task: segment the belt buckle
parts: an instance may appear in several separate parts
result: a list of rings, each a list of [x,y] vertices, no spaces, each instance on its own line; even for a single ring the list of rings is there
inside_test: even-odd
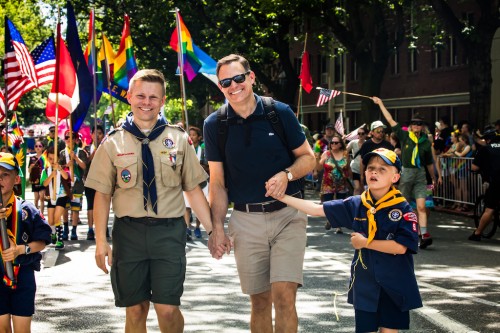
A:
[[[269,201],[271,202],[267,202],[260,205],[262,205],[262,212],[266,213],[267,212],[266,210],[266,206],[269,206],[275,203],[277,201]]]

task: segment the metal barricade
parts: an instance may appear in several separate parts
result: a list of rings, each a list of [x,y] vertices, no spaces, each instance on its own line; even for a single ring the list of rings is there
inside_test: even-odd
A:
[[[443,181],[442,185],[435,188],[434,199],[443,200],[442,205],[445,206],[446,202],[450,202],[474,205],[477,197],[483,194],[483,189],[481,175],[471,172],[471,166],[474,158],[460,157],[440,157],[438,158],[441,168]]]

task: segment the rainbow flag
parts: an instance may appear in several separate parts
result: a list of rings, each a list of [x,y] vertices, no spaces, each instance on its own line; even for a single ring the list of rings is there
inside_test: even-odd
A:
[[[179,27],[176,27],[171,36],[170,45],[177,53],[182,52],[182,59],[183,70],[190,82],[197,74],[202,66],[202,64],[195,52],[195,46],[191,36],[179,13],[177,12],[179,24]],[[180,36],[182,43],[181,47],[179,47],[179,41],[178,28],[180,28]],[[180,69],[181,65],[182,64],[178,64]]]
[[[9,124],[10,132],[12,132],[15,136],[19,137],[23,137],[24,135],[23,131],[22,130],[19,126],[18,124],[16,112],[14,112],[11,120]]]
[[[50,165],[49,161],[45,151],[40,157],[39,159],[42,169],[48,168]]]
[[[97,59],[97,90],[103,92],[108,92],[108,82],[111,76],[111,72],[109,64],[113,64],[116,56],[112,46],[106,36],[102,33],[102,45],[99,51]]]
[[[126,90],[128,89],[130,80],[137,71],[137,66],[135,57],[133,52],[131,35],[130,34],[130,23],[129,16],[125,13],[124,20],[124,26],[122,32],[122,36],[118,52],[114,61],[114,81],[117,85]]]
[[[94,12],[93,8],[90,12],[88,27],[88,42],[85,50],[84,55],[89,71],[93,76],[95,72],[95,67],[93,63],[94,59],[92,52],[93,48],[95,51],[94,29]]]

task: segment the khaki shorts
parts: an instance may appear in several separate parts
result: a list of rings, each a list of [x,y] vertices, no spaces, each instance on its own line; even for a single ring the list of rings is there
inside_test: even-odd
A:
[[[258,294],[270,290],[272,282],[293,282],[303,286],[303,264],[307,237],[306,233],[307,215],[290,207],[286,207],[278,211],[270,213],[249,213],[233,210],[229,224],[229,233],[234,241],[234,251],[242,292],[249,295]]]
[[[409,201],[412,199],[427,198],[427,186],[426,173],[424,167],[419,168],[403,168],[403,169],[398,188],[404,197]]]
[[[115,219],[112,232],[113,244],[113,261],[111,269],[111,280],[116,306],[121,307],[133,306],[147,300],[160,304],[180,305],[180,298],[183,293],[183,284],[185,279],[186,265],[186,257],[185,253],[186,237],[184,218],[180,216],[165,223],[153,225],[146,225],[136,221],[127,221],[119,218]]]

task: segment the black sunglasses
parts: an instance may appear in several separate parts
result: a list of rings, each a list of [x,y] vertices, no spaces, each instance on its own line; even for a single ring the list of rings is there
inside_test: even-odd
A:
[[[336,142],[332,141],[329,143],[334,144],[339,144],[342,142],[334,141]]]
[[[236,75],[231,78],[229,78],[223,79],[219,81],[220,85],[224,88],[228,88],[231,84],[231,81],[233,81],[236,83],[243,83],[246,79],[246,75],[250,74],[251,71],[244,72],[246,73]]]
[[[411,122],[411,125],[422,126],[423,124],[423,122]]]
[[[367,133],[363,132],[358,132],[358,135],[364,135]]]

